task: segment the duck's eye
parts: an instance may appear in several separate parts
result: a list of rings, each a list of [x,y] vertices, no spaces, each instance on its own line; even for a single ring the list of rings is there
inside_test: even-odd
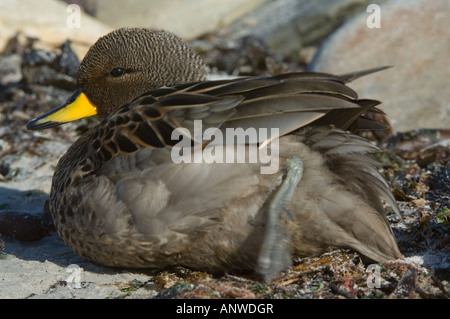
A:
[[[114,68],[110,73],[111,76],[114,77],[120,77],[124,75],[125,73],[125,69],[118,67],[116,68]]]

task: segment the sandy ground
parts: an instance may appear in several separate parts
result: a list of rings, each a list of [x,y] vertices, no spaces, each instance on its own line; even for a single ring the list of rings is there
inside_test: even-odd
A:
[[[130,285],[133,280],[147,280],[148,275],[137,272],[132,272],[112,269],[95,265],[75,255],[62,241],[54,231],[50,235],[36,242],[23,242],[7,236],[0,237],[4,242],[5,248],[0,256],[0,298],[96,298],[119,297],[124,294],[121,289]],[[8,205],[9,209],[25,212],[38,214],[42,212],[44,203],[48,198],[53,170],[60,155],[64,153],[70,143],[55,142],[41,144],[37,150],[40,156],[25,153],[15,159],[11,165],[12,170],[20,168],[20,172],[13,181],[0,182],[0,194],[2,205]],[[78,279],[80,283],[79,289],[66,283],[77,282]]]

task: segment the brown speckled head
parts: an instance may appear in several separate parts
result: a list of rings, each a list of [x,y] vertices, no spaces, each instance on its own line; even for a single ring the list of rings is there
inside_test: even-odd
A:
[[[97,106],[99,118],[105,118],[108,114],[117,109],[130,100],[148,91],[161,87],[205,80],[206,76],[205,66],[199,56],[178,37],[168,32],[139,28],[121,28],[101,37],[89,50],[81,63],[78,76],[78,85],[90,100]]]

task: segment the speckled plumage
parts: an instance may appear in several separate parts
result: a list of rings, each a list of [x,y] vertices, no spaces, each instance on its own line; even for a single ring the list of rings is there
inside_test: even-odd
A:
[[[370,154],[377,150],[369,141],[345,131],[351,127],[377,125],[360,117],[362,113],[376,110],[377,101],[361,99],[344,83],[371,71],[339,76],[316,73],[293,73],[270,77],[227,80],[205,82],[203,62],[177,38],[168,33],[138,29],[120,29],[99,40],[90,50],[81,64],[78,80],[81,89],[98,108],[101,122],[75,142],[59,162],[53,178],[50,205],[56,228],[62,239],[80,256],[107,266],[139,268],[160,268],[177,265],[218,273],[254,271],[264,235],[266,208],[286,175],[282,163],[291,156],[299,156],[304,164],[304,173],[289,202],[283,204],[287,213],[280,213],[280,229],[287,234],[286,240],[290,255],[309,256],[320,254],[330,246],[350,248],[375,261],[402,258],[385,215],[382,200],[400,214],[388,186],[376,168],[377,160]],[[171,132],[178,127],[191,128],[195,119],[202,119],[206,127],[232,128],[237,127],[280,127],[280,169],[276,174],[265,175],[260,173],[261,163],[245,164],[176,164],[171,161],[170,151],[175,142],[170,139]],[[130,70],[117,79],[110,76],[110,70],[118,67]]]

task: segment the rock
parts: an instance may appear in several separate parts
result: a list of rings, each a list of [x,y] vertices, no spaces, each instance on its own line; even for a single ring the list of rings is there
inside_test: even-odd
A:
[[[287,63],[282,55],[276,53],[272,50],[259,38],[250,36],[246,36],[235,40],[230,40],[220,37],[204,40],[197,40],[190,42],[190,46],[198,52],[210,69],[211,73],[222,73],[235,76],[252,76],[271,75],[283,73],[290,71],[299,71],[299,66],[294,63]]]
[[[83,57],[89,47],[101,36],[111,31],[112,28],[94,19],[80,10],[79,27],[71,23],[75,13],[69,9],[68,4],[55,0],[43,0],[39,1],[27,0],[2,0],[0,3],[0,31],[0,52],[2,51],[9,39],[19,33],[26,38],[36,39],[36,47],[49,50],[53,49],[68,39],[73,40],[73,47],[79,59]]]
[[[18,240],[28,242],[40,240],[46,236],[50,236],[50,232],[53,227],[52,220],[47,220],[41,215],[9,210],[0,210],[0,233],[9,236]]]
[[[122,0],[90,0],[91,6],[95,8],[97,18],[102,21],[117,28],[122,27],[131,27],[135,26],[144,27],[150,27],[160,29],[164,29],[175,33],[186,40],[191,40],[199,36],[204,33],[216,31],[219,27],[227,25],[238,18],[247,14],[261,4],[267,2],[267,0],[232,0],[222,1],[200,0],[167,0],[163,1],[153,0],[149,1],[133,0],[124,1]]]
[[[243,17],[220,29],[214,34],[207,34],[197,41],[190,42],[192,46],[200,53],[209,66],[233,75],[249,75],[276,74],[291,71],[298,71],[310,63],[320,42],[335,29],[357,13],[365,11],[369,0],[327,0],[322,1],[300,0],[277,0],[263,3]],[[199,45],[199,40],[208,43]]]
[[[351,85],[362,97],[382,100],[381,109],[387,113],[395,131],[407,131],[420,128],[447,128],[450,121],[450,93],[448,89],[450,64],[449,60],[450,44],[449,40],[450,30],[450,0],[414,0],[408,1],[392,0],[381,6],[381,28],[369,28],[366,22],[371,12],[362,14],[348,22],[331,36],[321,47],[310,68],[314,71],[341,73],[385,65],[393,65],[393,68],[357,81]]]
[[[22,74],[20,69],[22,60],[19,54],[12,54],[0,59],[0,83],[4,85],[11,83],[19,82],[22,78]]]
[[[36,84],[46,86],[52,86],[66,90],[71,91],[76,88],[76,78],[80,62],[71,48],[69,40],[61,45],[59,52],[53,51],[47,51],[39,49],[27,49],[24,55],[22,63],[22,72],[28,84]]]
[[[21,120],[30,120],[32,115],[39,114],[40,110],[33,107],[48,105],[47,110],[52,107],[56,107],[64,103],[70,94],[76,87],[76,76],[78,72],[79,64],[79,60],[75,53],[71,48],[70,41],[66,41],[58,48],[52,51],[48,51],[34,48],[34,42],[24,47],[17,45],[16,38],[12,41],[9,41],[4,53],[0,56],[0,99],[2,115],[0,115],[0,125],[4,124],[4,114],[9,114],[6,126],[15,125],[24,125]],[[19,116],[23,119],[11,115],[21,115],[16,112],[21,112],[23,116]],[[0,155],[2,149],[0,144]]]
[[[292,56],[293,58],[298,57],[301,49],[312,45],[316,46],[327,36],[339,26],[357,13],[363,12],[369,3],[379,3],[384,1],[362,0],[324,0],[320,1],[302,0],[279,0],[265,3],[249,14],[233,23],[229,27],[224,30],[224,33],[234,38],[246,36],[250,35],[259,37],[263,40],[274,50],[279,53]]]

